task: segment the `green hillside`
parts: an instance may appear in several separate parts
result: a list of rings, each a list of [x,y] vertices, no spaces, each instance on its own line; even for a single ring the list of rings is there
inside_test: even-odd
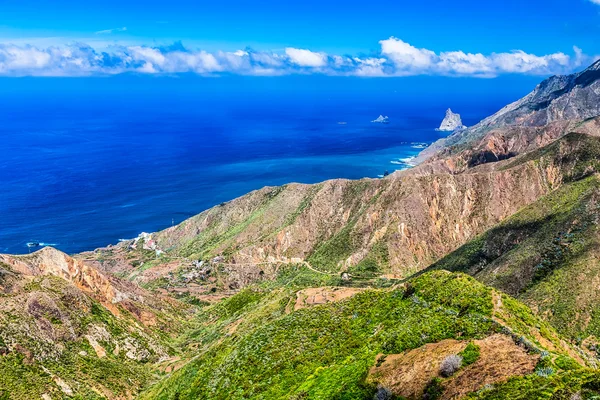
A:
[[[484,339],[494,335],[506,336],[535,360],[535,371],[551,371],[543,379],[551,387],[556,376],[571,368],[582,368],[582,360],[574,349],[564,343],[551,327],[538,319],[524,306],[465,275],[439,271],[426,274],[399,286],[381,289],[367,289],[345,300],[294,310],[293,304],[297,301],[296,293],[301,287],[293,284],[275,289],[273,284],[245,290],[220,304],[205,309],[200,322],[201,327],[186,338],[182,346],[195,349],[194,355],[185,366],[165,378],[140,397],[146,399],[371,399],[377,391],[378,381],[376,376],[369,376],[370,369],[384,361],[387,355],[401,354],[409,350],[450,339],[465,346],[473,339]],[[429,384],[440,388],[442,394],[450,379],[434,376]],[[574,394],[582,382],[567,382]],[[494,298],[501,298],[502,308],[495,304]],[[562,381],[554,386],[562,388],[566,383]],[[420,389],[422,393],[428,389],[427,385]],[[498,390],[508,390],[499,384]],[[391,387],[391,392],[403,390]],[[591,373],[590,381],[597,378]]]

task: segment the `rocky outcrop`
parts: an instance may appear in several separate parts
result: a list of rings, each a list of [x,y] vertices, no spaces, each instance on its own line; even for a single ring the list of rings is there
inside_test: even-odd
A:
[[[372,121],[370,122],[376,123],[380,123],[385,124],[389,123],[389,117],[387,116],[380,115],[379,117]]]
[[[467,128],[463,125],[460,114],[453,113],[451,109],[447,109],[445,117],[440,126],[437,130],[440,131],[446,131],[450,132]]]
[[[557,121],[541,127],[513,126],[492,129],[480,138],[474,141],[464,149],[460,150],[452,146],[439,150],[437,154],[433,156],[424,163],[419,164],[413,173],[435,173],[446,172],[456,174],[481,164],[492,163],[514,157],[518,155],[538,149],[548,145],[570,132],[576,132],[594,136],[600,136],[600,116],[584,121]]]
[[[316,269],[330,273],[340,273],[351,268],[377,252],[377,263],[382,271],[405,277],[422,269],[475,236],[513,214],[521,208],[560,186],[579,166],[575,162],[566,162],[564,157],[567,153],[574,159],[586,148],[575,140],[529,158],[524,156],[468,169],[458,174],[443,172],[429,173],[422,167],[394,174],[387,179],[353,181],[335,180],[316,185],[292,184],[277,188],[265,188],[209,210],[178,225],[152,235],[160,247],[171,247],[170,254],[193,259],[211,259],[219,254],[225,256],[222,264],[232,272],[247,269],[257,276],[262,272],[271,275],[269,265],[307,261]]]
[[[4,265],[9,268],[14,277],[21,279],[35,279],[36,277],[51,276],[59,278],[73,285],[79,290],[104,306],[115,316],[119,316],[124,311],[145,325],[152,326],[157,325],[157,315],[159,314],[163,317],[165,311],[177,314],[176,307],[182,306],[170,298],[162,298],[149,292],[130,282],[121,280],[110,274],[103,273],[96,268],[78,259],[73,258],[62,252],[50,247],[46,247],[30,255],[16,256],[0,254],[0,266]]]
[[[422,152],[416,161],[423,162],[442,153],[446,155],[472,147],[491,131],[511,127],[542,127],[561,121],[569,121],[580,122],[600,115],[600,60],[582,72],[566,76],[553,76],[540,83],[532,92],[523,98],[503,108],[495,114],[483,120],[475,126],[456,132],[448,137],[440,140]]]
[[[446,382],[444,393],[441,399],[452,399],[463,398],[470,392],[479,390],[485,386],[501,383],[512,377],[526,375],[533,372],[539,359],[539,355],[527,353],[525,349],[519,346],[508,336],[496,334],[481,340],[477,340],[472,342],[480,348],[480,357],[477,362],[463,369],[457,374],[449,378]],[[440,365],[445,358],[458,354],[465,349],[468,343],[451,339],[429,344],[402,354],[381,356],[383,363],[370,369],[368,380],[390,389],[394,394],[407,399],[421,399],[425,397],[423,393],[430,381],[439,376]]]
[[[4,255],[0,255],[0,261],[12,266],[17,271],[22,274],[34,276],[47,275],[51,275],[59,277],[73,284],[83,291],[92,295],[105,306],[118,315],[118,310],[114,305],[129,298],[129,295],[115,287],[108,277],[97,270],[51,247],[47,247],[27,256],[15,257]]]
[[[32,382],[25,386],[16,385],[9,386],[11,398],[40,398],[52,392],[54,397],[60,393],[81,398],[130,399],[147,383],[151,376],[148,364],[167,359],[171,351],[168,339],[182,328],[187,307],[172,299],[155,295],[136,286],[104,273],[53,248],[45,248],[32,254],[20,256],[0,255],[0,366],[3,376],[3,386],[11,376],[17,376],[19,382]]]

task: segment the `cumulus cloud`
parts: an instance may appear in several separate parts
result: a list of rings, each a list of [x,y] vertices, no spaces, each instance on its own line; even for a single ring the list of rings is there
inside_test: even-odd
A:
[[[437,53],[427,49],[419,49],[399,39],[392,37],[381,41],[382,52],[396,67],[392,74],[401,75],[427,74],[444,75],[459,75],[490,77],[509,73],[543,75],[565,73],[570,72],[581,65],[585,57],[579,48],[574,47],[575,58],[561,52],[540,56],[517,50],[505,53],[494,53],[487,55],[479,53],[466,53],[462,51],[452,51]]]
[[[160,74],[194,73],[209,76],[228,74],[253,75],[319,74],[349,76],[376,77],[427,75],[492,77],[504,74],[521,74],[544,75],[569,73],[592,62],[595,58],[585,54],[580,48],[574,47],[572,55],[559,52],[546,55],[537,55],[518,50],[502,53],[468,53],[458,50],[437,53],[429,49],[416,47],[397,38],[391,38],[380,41],[381,51],[366,55],[338,55],[291,47],[279,52],[242,49],[235,51],[209,51],[187,48],[180,41],[167,46],[134,46],[110,45],[101,49],[82,43],[73,43],[68,45],[36,46],[25,44],[0,44],[0,76],[78,76],[119,74],[123,73]]]
[[[324,67],[327,63],[327,56],[323,53],[316,53],[306,49],[286,48],[285,51],[291,62],[300,66],[309,67]]]
[[[428,68],[434,61],[436,55],[433,51],[425,49],[419,49],[399,39],[392,37],[388,39],[380,41],[381,49],[381,53],[392,61],[400,71],[419,71]]]

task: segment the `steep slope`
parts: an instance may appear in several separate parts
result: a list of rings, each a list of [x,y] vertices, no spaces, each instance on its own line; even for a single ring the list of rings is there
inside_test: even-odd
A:
[[[600,216],[600,181],[597,175],[593,174],[568,184],[544,197],[434,264],[432,268],[467,272],[483,282],[516,296],[534,309],[561,332],[595,350],[600,336],[600,322],[597,305],[600,301],[596,283],[600,280],[600,238],[598,227]],[[584,137],[589,158],[597,163],[600,147],[588,137]],[[566,140],[575,140],[579,138],[572,136]]]
[[[270,279],[281,264],[306,263],[312,268],[326,274],[348,273],[352,276],[391,274],[401,279],[421,270],[486,230],[570,180],[587,168],[598,170],[593,157],[585,155],[600,139],[588,135],[572,134],[570,140],[562,139],[535,152],[501,162],[482,165],[459,174],[442,173],[428,174],[418,169],[385,179],[353,181],[337,180],[315,185],[292,184],[277,188],[265,188],[207,211],[176,226],[150,236],[150,242],[165,252],[158,257],[141,249],[141,243],[127,242],[115,247],[82,256],[90,263],[110,271],[118,271],[136,281],[179,291],[178,285],[192,289],[198,294],[208,294],[213,290],[235,290],[257,280]],[[140,261],[143,254],[151,254],[144,262]]]
[[[302,263],[326,274],[348,273],[352,276],[388,274],[407,278],[556,188],[578,168],[576,156],[568,164],[548,153],[536,151],[573,132],[600,137],[599,62],[580,73],[565,77],[553,77],[543,82],[529,95],[472,128],[455,133],[441,147],[433,145],[428,162],[380,180],[365,179],[358,181],[334,180],[315,185],[291,184],[276,188],[265,188],[208,210],[172,228],[112,247],[77,256],[86,263],[151,288],[160,288],[179,295],[191,293],[203,299],[211,299],[213,291],[230,293],[254,281],[272,278],[281,264]],[[536,155],[511,162],[505,161],[527,153]],[[581,148],[564,148],[564,152],[581,152]]]
[[[566,76],[553,76],[540,83],[530,94],[506,107],[472,127],[455,133],[437,142],[420,155],[419,160],[423,161],[432,158],[442,158],[462,151],[480,146],[484,139],[493,129],[496,136],[505,132],[509,137],[513,127],[525,128],[526,131],[537,131],[526,128],[553,125],[560,128],[558,122],[565,121],[581,122],[600,115],[600,60],[581,72]]]
[[[549,78],[531,94],[470,129],[451,136],[441,147],[432,146],[429,162],[383,179],[335,180],[315,185],[292,184],[265,188],[206,211],[177,226],[72,258],[49,247],[28,256],[0,256],[0,398],[133,398],[143,389],[142,399],[216,398],[363,399],[390,393],[405,398],[451,399],[467,396],[486,399],[589,398],[600,395],[600,375],[594,369],[600,354],[600,325],[597,288],[600,277],[598,226],[600,219],[600,170],[599,62],[578,75]],[[163,294],[170,293],[202,307],[196,318],[189,318],[191,309]],[[495,290],[466,275],[440,271],[421,272],[432,263],[430,270],[465,271]],[[452,373],[441,373],[449,356],[454,364]],[[499,290],[517,297],[536,312],[514,299]],[[172,338],[191,327],[181,338]],[[163,374],[163,379],[148,389]]]
[[[502,389],[509,378],[517,376],[544,376],[544,371],[552,371],[544,380],[546,393],[553,393],[559,389],[575,395],[588,382],[599,383],[600,375],[585,368],[587,355],[564,341],[545,323],[539,320],[522,304],[485,286],[464,275],[439,271],[418,277],[401,287],[363,290],[346,299],[295,310],[289,306],[297,301],[296,287],[289,285],[276,288],[272,285],[254,287],[206,310],[204,327],[189,337],[188,346],[198,348],[196,357],[143,394],[141,399],[370,399],[382,384],[395,395],[421,400],[424,393],[438,392],[437,398],[449,399],[485,388]],[[466,361],[457,373],[444,378],[439,374],[440,363],[446,356],[461,354]],[[574,368],[589,374],[589,378],[580,380],[558,379]],[[518,394],[522,387],[511,391]]]
[[[0,256],[0,392],[12,400],[37,398],[58,399],[67,396],[90,399],[121,399],[132,398],[152,380],[151,363],[169,358],[173,351],[170,347],[170,337],[178,334],[185,325],[183,321],[188,308],[171,299],[159,298],[135,286],[104,274],[52,248],[46,248],[27,256]]]

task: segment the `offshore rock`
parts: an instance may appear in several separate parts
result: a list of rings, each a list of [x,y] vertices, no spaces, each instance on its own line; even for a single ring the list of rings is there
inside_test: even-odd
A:
[[[440,126],[437,130],[440,131],[447,131],[451,132],[457,130],[467,128],[463,125],[460,114],[455,113],[454,114],[450,108],[447,109],[445,117]]]

